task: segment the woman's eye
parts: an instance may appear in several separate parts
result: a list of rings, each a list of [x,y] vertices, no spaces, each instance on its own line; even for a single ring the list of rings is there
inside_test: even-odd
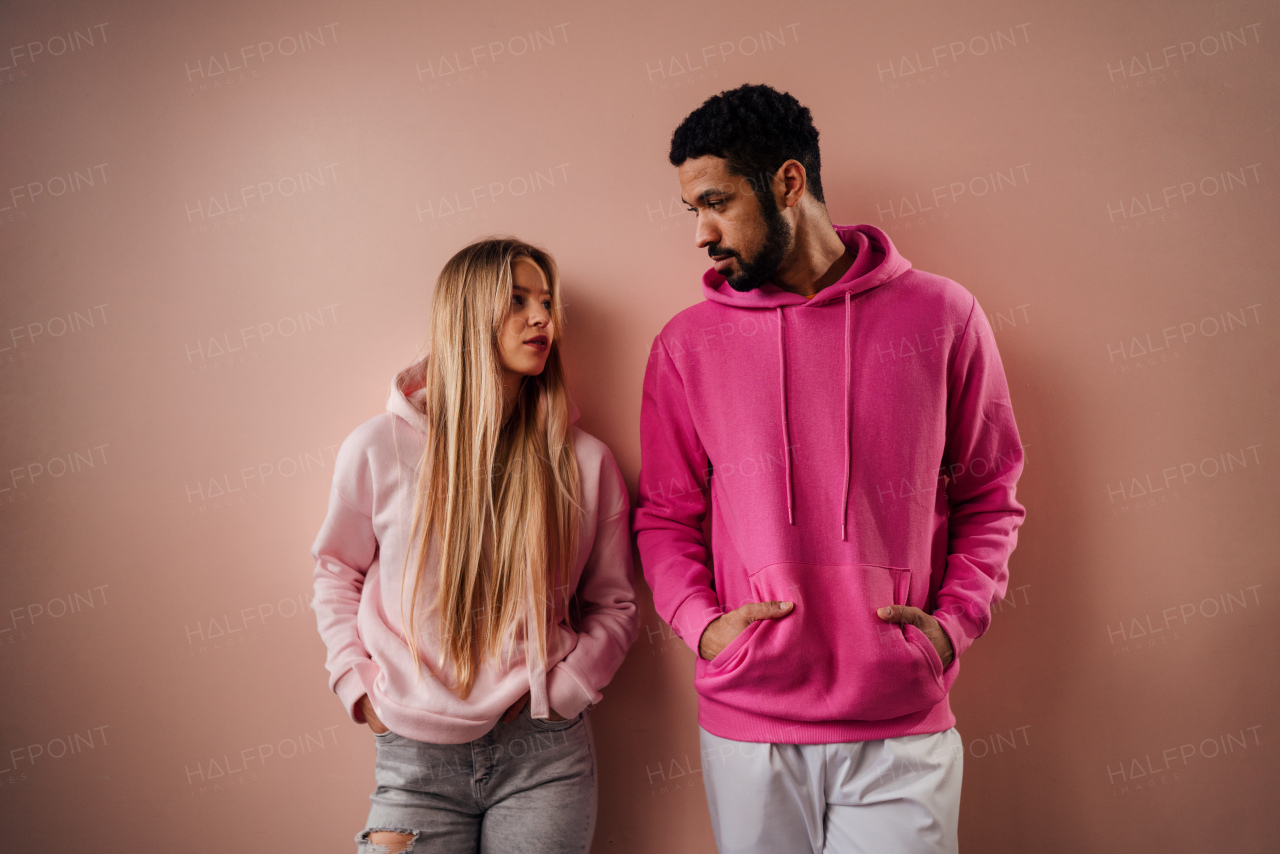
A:
[[[519,305],[523,305],[523,297],[518,294],[513,294],[512,299],[515,304]]]
[[[543,302],[543,306],[546,310],[550,311],[552,306],[550,301],[548,300],[547,300]]]

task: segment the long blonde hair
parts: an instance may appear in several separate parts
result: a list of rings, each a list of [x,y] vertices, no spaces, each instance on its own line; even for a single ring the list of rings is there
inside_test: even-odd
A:
[[[580,474],[572,442],[569,405],[559,344],[565,321],[557,267],[549,252],[514,238],[490,238],[465,246],[446,263],[438,278],[433,300],[425,404],[428,435],[419,469],[409,542],[417,556],[406,636],[420,673],[417,626],[419,595],[433,547],[438,556],[439,660],[433,670],[462,700],[468,697],[481,662],[497,656],[518,627],[526,641],[526,654],[536,654],[545,666],[549,631],[568,612],[568,582],[578,538]],[[513,263],[523,257],[540,266],[551,293],[552,342],[542,374],[523,378],[511,416],[504,422],[503,372],[497,338],[512,306]],[[403,621],[408,558],[400,595]]]

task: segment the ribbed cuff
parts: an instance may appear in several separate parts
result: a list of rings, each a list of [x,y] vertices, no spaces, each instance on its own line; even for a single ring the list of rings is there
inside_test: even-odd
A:
[[[950,640],[954,653],[954,658],[944,671],[951,669],[972,643],[974,639],[980,632],[974,627],[967,625],[968,621],[956,613],[957,608],[940,607],[931,614],[938,621]]]
[[[357,713],[357,702],[368,692],[356,668],[352,668],[339,678],[332,689],[342,702],[352,720],[357,723],[365,723],[362,716]]]
[[[547,674],[548,703],[551,709],[561,716],[567,719],[575,717],[590,704],[599,702],[604,696],[598,692],[591,692],[589,688],[578,679],[577,674],[562,661],[554,666]]]
[[[687,599],[675,613],[670,623],[674,632],[698,655],[701,636],[709,624],[723,615],[724,611],[714,593],[708,589],[705,593],[700,593]]]

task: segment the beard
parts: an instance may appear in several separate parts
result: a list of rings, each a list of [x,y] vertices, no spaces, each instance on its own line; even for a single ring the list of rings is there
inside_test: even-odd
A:
[[[793,245],[793,231],[786,219],[781,214],[771,194],[759,193],[757,197],[766,229],[763,241],[751,259],[734,250],[726,250],[714,244],[707,248],[710,255],[729,254],[737,258],[739,271],[724,278],[735,291],[742,292],[750,291],[768,282],[777,271]]]

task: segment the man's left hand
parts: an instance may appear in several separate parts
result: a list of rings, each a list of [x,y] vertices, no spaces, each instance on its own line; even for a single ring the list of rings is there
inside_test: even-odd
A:
[[[917,607],[898,605],[891,605],[877,609],[877,615],[886,622],[911,624],[921,630],[929,639],[938,653],[945,669],[954,658],[954,650],[949,638],[937,619]]]

